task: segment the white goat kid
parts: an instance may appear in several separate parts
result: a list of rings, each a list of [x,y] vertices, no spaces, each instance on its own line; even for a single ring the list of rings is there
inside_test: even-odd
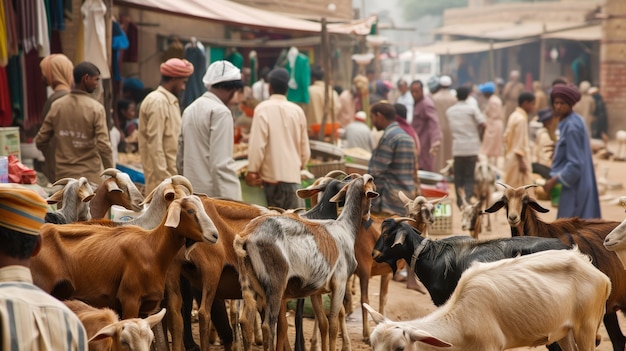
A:
[[[610,251],[615,252],[618,257],[622,263],[625,271],[626,269],[626,220],[625,220],[614,229],[606,236],[603,244],[606,249]],[[619,197],[619,204],[626,209],[626,197]]]
[[[52,186],[64,186],[46,199],[48,204],[62,203],[62,208],[54,212],[48,212],[45,219],[46,223],[65,224],[80,221],[86,221],[91,219],[90,207],[88,203],[95,195],[91,186],[85,176],[78,179],[70,178],[64,178],[55,182]]]
[[[409,217],[415,220],[413,226],[425,236],[428,236],[429,229],[434,223],[436,219],[434,214],[435,206],[448,196],[445,196],[438,199],[429,200],[423,196],[418,196],[412,200],[400,190],[398,193],[399,198],[405,205],[407,217]]]
[[[456,289],[446,304],[427,316],[413,321],[399,322],[390,321],[366,305],[377,326],[372,332],[371,337],[373,351],[394,350],[438,350],[443,347],[451,350],[478,351],[496,351],[519,347],[536,346],[557,342],[564,351],[595,351],[598,329],[605,311],[605,303],[611,289],[610,279],[592,265],[589,257],[580,253],[578,249],[568,250],[551,250],[514,258],[485,263],[476,262],[463,274]]]

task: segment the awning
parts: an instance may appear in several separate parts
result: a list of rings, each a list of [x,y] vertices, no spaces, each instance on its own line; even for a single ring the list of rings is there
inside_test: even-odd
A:
[[[221,23],[267,29],[275,29],[300,32],[308,32],[317,33],[321,32],[321,23],[299,19],[255,8],[227,0],[114,0],[115,5],[132,7],[141,9],[181,15],[215,21]],[[344,24],[330,24],[326,27],[330,33],[368,35],[375,16],[369,18]]]
[[[601,40],[602,36],[602,30],[601,25],[596,25],[592,26],[573,29],[550,33],[541,36],[545,39],[560,39],[578,41],[597,41]]]
[[[494,42],[493,44],[489,42],[473,40],[467,40],[445,41],[435,43],[427,46],[415,47],[412,49],[418,52],[432,53],[440,55],[453,55],[475,53],[501,49],[509,47],[518,46],[536,41],[536,39],[521,39],[523,40],[518,40],[502,42]]]
[[[478,38],[500,40],[516,40],[531,37],[535,37],[544,33],[548,33],[570,29],[577,28],[585,24],[577,22],[523,22],[519,23],[511,22],[493,22],[489,23],[483,23],[461,24],[448,25],[435,29],[432,33]]]

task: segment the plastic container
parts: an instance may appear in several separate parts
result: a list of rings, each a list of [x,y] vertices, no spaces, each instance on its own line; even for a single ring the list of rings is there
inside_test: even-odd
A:
[[[429,234],[434,235],[449,235],[453,233],[453,210],[452,201],[449,197],[440,201],[435,207],[434,214],[435,220],[430,230],[429,229]]]

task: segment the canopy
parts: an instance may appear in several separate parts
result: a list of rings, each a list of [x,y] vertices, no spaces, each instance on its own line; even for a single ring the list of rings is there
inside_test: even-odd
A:
[[[268,29],[277,29],[289,31],[321,33],[321,23],[299,19],[255,8],[227,0],[138,0],[114,0],[115,5],[125,6],[186,16],[210,20],[222,23]],[[376,17],[372,17],[350,23],[331,24],[327,26],[329,33],[335,33],[367,35]]]
[[[444,41],[435,43],[427,46],[415,47],[414,50],[418,52],[426,52],[441,55],[453,55],[474,53],[500,49],[526,44],[535,41],[534,39],[521,39],[523,40],[518,40],[502,42],[494,42],[493,44],[489,42],[473,40],[466,40]]]
[[[522,22],[518,23],[504,22],[491,22],[489,23],[455,24],[441,27],[434,30],[433,33],[488,39],[501,40],[514,40],[538,36],[545,32],[547,33],[580,27],[585,23],[577,22]]]
[[[586,27],[573,29],[550,33],[543,35],[542,38],[547,39],[559,39],[579,41],[598,41],[602,39],[602,30],[600,25],[595,25]]]

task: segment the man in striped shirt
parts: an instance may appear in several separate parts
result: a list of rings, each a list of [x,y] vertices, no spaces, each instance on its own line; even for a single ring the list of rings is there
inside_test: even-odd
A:
[[[395,107],[388,103],[380,102],[371,106],[371,119],[376,129],[385,131],[373,153],[369,163],[369,172],[373,177],[380,196],[372,201],[372,212],[401,215],[405,215],[404,203],[399,199],[398,192],[403,191],[407,196],[411,197],[415,195],[415,186],[414,175],[417,171],[415,153],[416,147],[413,140],[399,125],[396,121]]]
[[[0,349],[6,351],[78,351],[87,350],[87,336],[79,318],[63,304],[34,285],[29,267],[30,258],[38,252],[42,244],[39,231],[48,207],[44,199],[33,191],[14,184],[0,184]]]

